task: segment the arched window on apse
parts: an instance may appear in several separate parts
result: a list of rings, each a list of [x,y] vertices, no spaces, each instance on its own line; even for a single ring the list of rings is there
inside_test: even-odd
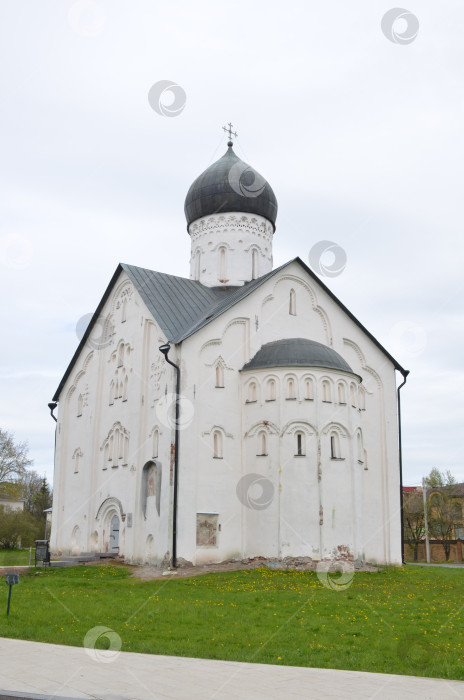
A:
[[[252,381],[249,385],[248,390],[248,402],[256,402],[257,400],[257,390],[256,383]]]
[[[269,379],[266,386],[267,392],[266,400],[269,401],[275,401],[276,399],[276,383],[274,379]]]
[[[291,377],[287,382],[287,399],[294,399],[296,398],[295,393],[295,383],[294,381]]]
[[[337,432],[332,432],[330,436],[330,440],[331,456],[332,459],[341,459],[340,442],[339,436]]]
[[[258,434],[257,456],[265,456],[268,454],[267,449],[267,436],[265,432],[266,431],[260,431]]]
[[[305,446],[304,433],[300,432],[296,432],[296,450],[295,455],[298,456],[304,456],[305,454]]]
[[[308,400],[313,400],[314,396],[313,389],[313,382],[311,379],[307,378],[305,381],[305,399]]]
[[[351,384],[350,387],[350,394],[352,408],[357,406],[357,392],[355,384]]]
[[[331,387],[329,381],[325,380],[324,380],[322,384],[323,396],[323,401],[326,402],[331,402],[332,400],[331,391]]]

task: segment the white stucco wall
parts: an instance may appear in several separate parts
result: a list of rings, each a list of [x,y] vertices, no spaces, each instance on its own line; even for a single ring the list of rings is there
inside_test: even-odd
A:
[[[194,408],[193,423],[182,432],[180,449],[182,509],[179,514],[180,554],[196,563],[252,555],[281,556],[304,554],[327,557],[339,546],[348,547],[353,556],[372,561],[401,563],[398,459],[395,372],[392,364],[378,348],[321,288],[302,272],[302,267],[294,263],[260,287],[254,293],[184,342],[178,355],[182,365],[182,392]],[[366,410],[351,406],[349,389],[354,377],[339,377],[336,372],[311,371],[318,383],[326,376],[333,382],[343,379],[347,385],[347,405],[315,403],[310,410],[300,395],[296,402],[276,401],[273,408],[260,397],[254,406],[246,405],[243,393],[244,378],[239,370],[264,344],[283,337],[307,337],[331,346],[347,360],[356,375],[361,376]],[[259,511],[241,506],[236,495],[237,481],[249,472],[263,474],[272,481],[277,496],[268,508]],[[198,549],[195,544],[194,514],[219,513],[220,530],[216,547]],[[294,458],[285,446],[288,439],[285,427],[297,424],[312,432],[306,458]],[[257,457],[246,435],[263,420],[274,426],[268,458]],[[332,424],[339,426],[341,443],[346,442],[344,461],[332,461],[328,452],[329,434],[324,432]],[[223,433],[224,456],[222,460],[212,458],[214,429]],[[359,428],[362,432],[366,459],[358,463],[354,436]],[[215,389],[215,363],[224,363],[224,388]],[[296,316],[289,315],[289,297],[291,288],[296,292]],[[274,373],[280,381],[292,370],[261,371],[263,378]],[[317,452],[318,440],[320,444],[321,480],[317,482]],[[294,372],[299,383],[305,372]],[[319,510],[321,504],[322,508],[322,541]],[[304,482],[304,495],[298,486]]]
[[[385,563],[401,563],[398,460],[395,369],[389,359],[297,263],[292,263],[233,307],[170,351],[170,358],[181,365],[182,392],[179,469],[178,556],[197,563],[250,556],[283,557],[305,555],[315,559],[331,557],[338,547],[347,548],[352,557]],[[57,430],[52,537],[53,551],[104,551],[108,544],[110,521],[115,514],[120,518],[119,549],[129,560],[160,562],[170,557],[172,536],[172,468],[174,371],[166,365],[157,347],[167,341],[127,277],[122,273],[101,314],[110,330],[99,343],[87,344],[60,395]],[[239,371],[266,342],[300,336],[331,346],[348,362],[354,374],[311,368],[278,368],[251,373]],[[144,467],[153,457],[153,430],[159,430],[156,495],[147,497],[145,517],[143,513]],[[250,473],[263,476],[262,486],[272,494],[268,506],[255,508],[261,492],[259,484],[251,485],[249,508],[237,497],[237,483]],[[114,429],[128,437],[127,455],[109,462],[105,455],[105,441]],[[127,379],[127,398],[109,399],[111,383],[117,375],[118,381]],[[330,452],[330,431],[338,432],[343,460],[332,460]],[[210,545],[197,546],[197,514],[205,534],[218,528]],[[258,430],[265,430],[268,436],[268,456],[256,456]],[[295,433],[299,429],[305,434],[305,456],[295,456]],[[270,376],[277,382],[276,401],[266,401],[265,385]],[[323,403],[320,383],[325,379],[333,384],[332,402]],[[296,400],[286,400],[285,383],[290,375],[295,380]],[[304,379],[310,376],[314,383],[314,399],[308,402],[304,394]],[[247,402],[248,385],[253,377],[259,392],[255,403]],[[214,432],[222,436],[222,458],[214,458]],[[360,429],[366,458],[358,460],[356,434]],[[346,384],[346,406],[337,400],[337,383]],[[225,387],[216,387],[216,364],[221,363]],[[296,315],[289,314],[289,296],[293,289],[296,301]],[[350,385],[356,388],[356,406],[351,405]],[[124,347],[122,367],[117,367],[121,343]],[[82,395],[82,415],[78,417],[78,397]],[[80,454],[77,474],[75,470],[76,454]],[[96,328],[94,337],[102,336],[101,328]]]
[[[109,530],[112,517],[116,514],[120,518],[119,551],[134,560],[161,560],[169,548],[171,494],[169,470],[172,432],[168,425],[158,425],[153,403],[165,390],[166,367],[157,347],[167,340],[153,320],[127,276],[122,274],[101,314],[102,323],[97,325],[61,393],[58,413],[54,489],[54,515],[51,539],[52,550],[65,552],[106,551],[109,545]],[[162,464],[160,502],[161,510],[158,516],[155,496],[148,496],[146,506],[146,519],[142,514],[142,488],[143,468],[153,457],[153,432],[159,430],[158,456],[154,461]],[[115,434],[118,430],[128,441],[111,460],[105,457],[105,441],[113,435],[113,451],[115,447]],[[82,416],[78,416],[79,396],[83,396]],[[81,453],[77,473],[75,465],[76,450]],[[116,391],[116,381],[123,386]],[[125,308],[125,322],[123,318],[123,304]]]
[[[273,225],[262,216],[242,213],[224,213],[205,216],[190,224],[189,230],[191,241],[190,278],[196,280],[207,286],[240,286],[246,282],[264,275],[272,270],[272,251]]]

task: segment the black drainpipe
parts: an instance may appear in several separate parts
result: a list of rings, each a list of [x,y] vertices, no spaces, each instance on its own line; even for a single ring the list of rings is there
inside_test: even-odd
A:
[[[168,357],[168,353],[170,349],[170,344],[168,343],[159,347],[160,352],[164,354],[166,362],[176,369],[176,395],[175,418],[175,438],[174,457],[173,510],[173,531],[172,554],[172,567],[174,570],[177,566],[177,513],[178,491],[178,464],[179,442],[179,413],[180,383],[180,367],[171,361]]]
[[[58,404],[55,402],[50,402],[49,404],[48,402],[48,407],[50,410],[50,414],[56,423],[57,422],[57,418],[55,416],[53,412],[57,407]]]
[[[401,554],[402,564],[404,564],[404,538],[403,515],[403,483],[402,460],[402,443],[401,420],[400,390],[405,384],[410,370],[402,370],[402,373],[404,380],[398,387],[397,392],[398,420],[399,450],[400,485],[400,514],[401,536]]]

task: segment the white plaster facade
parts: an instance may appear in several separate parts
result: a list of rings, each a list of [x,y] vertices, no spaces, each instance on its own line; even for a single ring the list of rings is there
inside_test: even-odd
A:
[[[188,229],[191,240],[190,278],[199,281],[206,286],[216,286],[220,285],[235,286],[242,285],[246,282],[259,277],[272,270],[272,249],[273,225],[262,216],[243,213],[227,212],[227,213],[204,216],[190,224]]]
[[[253,277],[251,250],[258,249],[260,283],[216,316],[204,318],[199,328],[171,346],[170,357],[181,369],[177,556],[197,564],[258,556],[277,558],[307,556],[319,561],[344,552],[352,559],[382,563],[401,564],[400,497],[396,370],[401,368],[298,258],[271,274],[273,226],[262,217],[234,212],[203,217],[188,228],[192,240],[191,277],[209,288],[222,283],[239,286]],[[170,340],[129,273],[119,268],[93,320],[92,331],[79,348],[56,395],[58,410],[51,547],[54,552],[116,551],[132,562],[168,563],[172,555],[175,372],[165,361],[158,347]],[[351,372],[315,366],[284,366],[247,370],[242,368],[267,343],[290,338],[308,338],[336,351],[350,366]],[[228,244],[228,274],[218,281],[218,247]],[[195,268],[196,250],[201,250],[200,266]]]

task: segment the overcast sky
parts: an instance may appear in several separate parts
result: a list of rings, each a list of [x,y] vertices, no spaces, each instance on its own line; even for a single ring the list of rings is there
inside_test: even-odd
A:
[[[0,271],[2,336],[0,366],[1,395],[0,426],[28,442],[35,469],[53,479],[54,424],[46,408],[77,345],[76,324],[81,317],[95,309],[119,261],[188,277],[190,246],[182,206],[191,181],[226,150],[226,137],[220,128],[230,120],[238,132],[235,151],[268,179],[280,203],[273,249],[275,267],[298,255],[307,263],[311,246],[322,240],[332,241],[344,249],[348,261],[341,275],[322,279],[411,374],[402,392],[405,484],[415,484],[434,467],[449,469],[464,482],[462,449],[464,377],[463,357],[464,41],[464,3],[460,0],[408,2],[403,18],[381,20],[394,5],[378,0],[324,2],[255,0],[170,2],[106,0],[0,0],[1,145]],[[149,88],[165,79],[182,87],[176,116],[157,114],[148,101]],[[168,109],[170,93],[165,93],[160,102]]]

